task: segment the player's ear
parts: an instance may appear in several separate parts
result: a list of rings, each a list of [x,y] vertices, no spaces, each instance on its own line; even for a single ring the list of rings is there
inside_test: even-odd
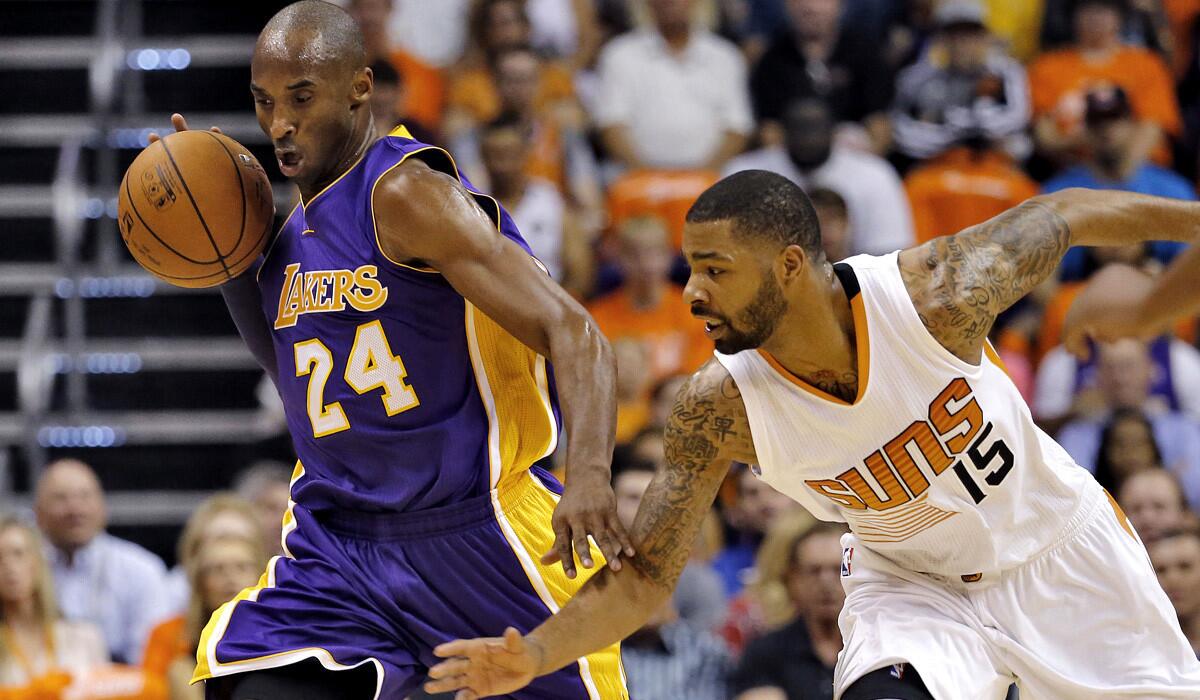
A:
[[[777,258],[777,269],[783,283],[797,280],[804,273],[805,269],[811,262],[811,258],[803,248],[797,245],[789,245],[780,252]]]
[[[373,71],[368,67],[364,67],[356,71],[351,86],[351,108],[354,109],[368,103],[373,91]]]

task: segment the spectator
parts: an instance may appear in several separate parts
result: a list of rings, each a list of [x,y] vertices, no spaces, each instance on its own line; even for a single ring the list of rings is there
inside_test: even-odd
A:
[[[672,610],[695,630],[713,630],[721,623],[725,610],[725,598],[721,579],[709,565],[693,557],[684,567],[672,597]],[[615,465],[613,487],[617,502],[618,517],[627,530],[632,528],[635,517],[645,493],[656,473],[655,464],[634,454]]]
[[[769,631],[780,628],[794,619],[796,613],[788,592],[788,564],[792,556],[792,546],[799,536],[813,527],[816,521],[805,509],[793,509],[772,520],[755,556],[754,569],[743,574],[747,584],[738,595],[728,602],[728,608],[720,633],[735,656],[741,658],[748,643]],[[737,480],[727,481],[727,485],[737,486]]]
[[[25,688],[31,698],[41,698],[36,690],[60,690],[68,685],[72,676],[109,663],[108,653],[101,632],[89,622],[62,620],[55,599],[53,582],[44,557],[41,539],[36,531],[17,518],[0,516],[0,633],[0,689]]]
[[[817,188],[808,193],[809,197],[817,216],[823,249],[829,261],[836,262],[850,256],[849,213],[845,199],[835,191],[825,188]]]
[[[1195,529],[1182,529],[1169,532],[1158,538],[1147,542],[1147,550],[1161,586],[1174,607],[1183,631],[1196,653],[1200,655],[1200,536]]]
[[[1173,53],[1174,43],[1170,34],[1170,28],[1160,0],[1121,0],[1112,4],[1121,11],[1119,34],[1122,41],[1129,45],[1147,48],[1168,57]],[[1078,29],[1073,26],[1073,11],[1078,5],[1077,0],[1045,0],[1041,30],[1041,44],[1044,50],[1056,49],[1069,44]]]
[[[34,508],[38,524],[50,545],[48,554],[61,609],[67,619],[91,622],[100,628],[114,661],[134,665],[139,664],[150,627],[171,612],[167,606],[164,565],[158,557],[134,543],[119,539],[104,532],[107,516],[105,500],[98,478],[89,466],[76,460],[60,460],[46,467],[36,487]]]
[[[186,615],[176,630],[182,634],[177,639],[176,654],[167,660],[166,676],[171,700],[201,700],[205,697],[203,687],[190,685],[201,632],[209,619],[219,607],[236,598],[242,590],[255,586],[267,562],[257,537],[249,538],[228,533],[213,536],[203,540],[189,561],[188,574],[191,594]]]
[[[1038,193],[1038,185],[1016,165],[1009,154],[995,148],[982,138],[970,138],[963,144],[910,171],[905,180],[905,188],[912,207],[916,242],[921,244],[940,236],[950,235],[985,221],[1023,202]]]
[[[690,22],[692,0],[649,0],[655,26],[651,29],[638,30],[612,40],[600,55],[600,95],[594,116],[609,157],[624,168],[691,169],[719,169],[729,158],[741,150],[753,125],[746,89],[746,66],[735,45]]]
[[[1117,499],[1134,528],[1145,541],[1153,541],[1167,532],[1194,524],[1195,518],[1188,510],[1182,489],[1177,479],[1165,469],[1153,469],[1137,472],[1125,480],[1117,495]]]
[[[409,126],[418,125],[418,130],[412,133],[424,132],[417,138],[430,135],[423,127],[440,123],[445,99],[445,86],[441,71],[410,52],[393,46],[389,34],[389,23],[393,17],[394,0],[348,0],[346,8],[361,29],[368,61],[375,74],[377,91],[380,87],[381,71],[376,64],[384,63],[398,75],[391,83],[402,85],[402,89],[391,91],[394,109],[407,120]],[[400,0],[402,8],[406,0]]]
[[[264,551],[271,556],[283,554],[282,543],[282,531],[284,515],[290,504],[290,486],[294,471],[282,462],[262,461],[253,464],[240,473],[235,480],[233,488],[237,495],[254,505],[264,537]]]
[[[462,58],[466,50],[469,29],[472,25],[469,17],[472,0],[439,0],[433,3],[426,0],[396,0],[396,5],[388,24],[389,34],[397,45],[429,65],[438,69],[447,68]]]
[[[449,84],[447,113],[443,127],[446,134],[452,139],[474,125],[489,123],[501,114],[502,108],[496,79],[496,59],[508,50],[529,47],[532,34],[524,3],[519,0],[484,0],[477,6],[472,33],[480,44]],[[576,109],[571,73],[564,65],[551,62],[540,62],[537,67],[534,89],[536,109],[544,115]]]
[[[724,582],[726,594],[731,599],[741,591],[755,567],[755,556],[772,522],[778,517],[799,507],[797,503],[759,479],[750,468],[742,468],[736,476],[737,492],[735,503],[725,516],[735,536],[715,559],[713,565]]]
[[[526,9],[531,25],[531,44],[543,54],[566,62],[575,69],[591,64],[600,45],[601,37],[597,19],[596,3],[592,0],[527,0]]]
[[[1024,153],[1024,132],[1029,120],[1028,84],[1023,66],[999,50],[984,24],[984,11],[976,0],[952,0],[940,4],[935,13],[942,52],[931,54],[899,74],[891,115],[895,145],[905,156],[923,161],[940,154],[969,137],[999,143],[1008,141],[1010,153]]]
[[[843,643],[837,620],[846,596],[841,585],[842,548],[839,541],[846,528],[832,523],[817,523],[793,540],[787,557],[786,580],[787,595],[794,608],[794,619],[785,626],[749,643],[733,678],[732,687],[736,700],[767,700],[772,697],[789,700],[817,700],[831,697],[834,666]],[[769,695],[767,689],[773,689],[777,692]]]
[[[1109,492],[1118,492],[1123,482],[1135,473],[1145,470],[1162,468],[1161,452],[1154,438],[1152,425],[1143,413],[1134,409],[1119,409],[1112,413],[1102,432],[1096,463],[1095,478]]]
[[[1161,449],[1164,465],[1181,479],[1189,502],[1200,504],[1200,425],[1178,412],[1154,408],[1149,392],[1153,377],[1153,364],[1144,344],[1138,340],[1126,339],[1098,347],[1097,376],[1101,412],[1094,417],[1080,418],[1069,423],[1059,432],[1058,442],[1080,465],[1093,472],[1096,467],[1103,428],[1112,414],[1120,408],[1145,411],[1152,425],[1155,442]]]
[[[1075,43],[1070,47],[1044,54],[1030,66],[1029,71],[1035,126],[1035,137],[1040,148],[1053,158],[1075,157],[1085,144],[1084,122],[1086,109],[1085,95],[1094,88],[1115,85],[1123,89],[1128,96],[1136,126],[1121,171],[1128,173],[1150,157],[1162,165],[1169,161],[1166,137],[1179,135],[1181,122],[1171,74],[1161,57],[1145,49],[1122,45],[1120,35],[1123,0],[1078,0],[1074,6]]]
[[[892,74],[880,59],[878,47],[859,44],[840,22],[842,0],[787,0],[788,28],[776,36],[751,74],[750,87],[756,116],[762,120],[778,123],[783,121],[791,104],[800,98],[816,98],[825,100],[830,104],[835,124],[864,125],[867,131],[871,151],[884,152],[890,139],[887,110],[892,98]]]
[[[572,109],[567,113],[539,110],[537,100],[537,85],[542,59],[529,48],[521,47],[501,51],[494,60],[494,77],[502,114],[509,114],[519,120],[529,143],[530,154],[525,173],[551,181],[573,206],[580,207],[584,216],[597,218],[602,204],[597,166],[590,147],[583,134],[576,111]],[[452,150],[460,167],[478,185],[488,191],[487,173],[482,167],[480,151],[480,129],[476,128],[463,132],[452,144]]]
[[[370,64],[374,81],[370,104],[378,136],[385,136],[397,126],[403,125],[413,138],[424,143],[436,143],[438,139],[432,131],[416,117],[406,116],[405,109],[408,102],[405,95],[406,87],[401,74],[387,61],[380,60]]]
[[[177,548],[177,565],[167,574],[169,609],[175,612],[184,612],[190,596],[186,566],[204,540],[228,534],[256,538],[265,543],[265,539],[256,510],[250,502],[232,493],[219,493],[204,500],[190,516],[180,537]],[[152,631],[146,654],[150,654],[154,635]],[[149,665],[148,658],[143,661],[144,666]]]
[[[703,324],[692,317],[689,305],[684,301],[680,292],[668,282],[668,272],[673,258],[666,227],[660,219],[642,217],[628,220],[619,232],[620,261],[625,283],[615,292],[592,303],[589,310],[603,333],[614,342],[626,338],[638,339],[649,351],[651,384],[671,374],[693,371],[710,358],[713,346],[703,332]]]
[[[1066,420],[1103,410],[1102,394],[1097,387],[1097,365],[1095,352],[1086,360],[1080,361],[1060,345],[1052,349],[1042,360],[1037,373],[1037,388],[1031,406],[1039,420],[1046,422]],[[1147,347],[1153,367],[1150,391],[1151,400],[1157,407],[1181,412],[1193,420],[1200,420],[1200,351],[1190,344],[1170,336],[1161,336],[1148,343]]]
[[[561,195],[553,183],[539,177],[530,177],[527,172],[530,155],[530,142],[523,123],[514,115],[506,114],[484,127],[481,137],[481,154],[489,185],[488,192],[501,203],[511,216],[536,257],[544,264],[552,277],[562,283],[565,279],[565,205]]]
[[[818,99],[804,99],[791,104],[784,113],[785,147],[770,146],[744,154],[730,161],[722,174],[754,169],[767,170],[787,177],[805,189],[828,188],[845,198],[849,215],[851,253],[881,254],[911,246],[914,240],[911,211],[901,182],[892,166],[882,158],[837,144],[834,139],[834,120],[828,103]]]
[[[694,628],[680,619],[671,601],[667,601],[645,624],[622,642],[621,650],[630,696],[639,700],[724,700],[728,698],[728,678],[734,663],[720,639],[710,632]]]
[[[634,439],[648,424],[650,407],[647,401],[647,392],[652,382],[650,363],[651,347],[640,338],[635,336],[624,336],[611,340],[617,367],[617,420],[615,439],[618,444],[624,444]]]
[[[1070,168],[1045,183],[1044,192],[1053,192],[1072,187],[1121,190],[1185,200],[1195,200],[1195,191],[1188,181],[1171,170],[1141,161],[1137,151],[1140,128],[1133,115],[1133,110],[1126,91],[1116,85],[1090,89],[1085,95],[1085,131],[1087,150],[1084,162]]]

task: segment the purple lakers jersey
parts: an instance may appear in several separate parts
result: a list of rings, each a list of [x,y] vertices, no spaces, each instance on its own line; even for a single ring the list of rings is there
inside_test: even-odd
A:
[[[265,313],[272,327],[279,370],[278,385],[303,476],[294,482],[292,499],[310,509],[336,508],[363,511],[411,511],[438,507],[483,494],[555,450],[560,422],[552,374],[546,360],[522,344],[457,293],[435,270],[388,258],[380,248],[370,199],[380,178],[407,159],[414,158],[458,178],[505,236],[530,251],[508,215],[493,198],[476,191],[458,171],[447,151],[414,141],[402,127],[373,144],[361,159],[332,184],[292,211],[265,255],[259,274]]]

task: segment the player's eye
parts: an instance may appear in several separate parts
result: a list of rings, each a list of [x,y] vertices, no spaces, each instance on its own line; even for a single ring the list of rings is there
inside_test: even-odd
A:
[[[301,94],[297,94],[293,100],[297,103],[306,103],[312,99],[312,94],[303,93]]]
[[[708,276],[714,278],[724,273],[725,271],[711,266],[707,268],[707,272]]]
[[[268,106],[271,104],[271,100],[267,98],[260,98],[256,97],[254,100],[255,104],[262,106]]]

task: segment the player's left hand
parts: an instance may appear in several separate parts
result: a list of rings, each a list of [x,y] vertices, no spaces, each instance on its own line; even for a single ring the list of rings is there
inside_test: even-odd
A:
[[[515,628],[508,627],[503,637],[453,641],[434,648],[435,656],[447,659],[431,668],[424,689],[430,693],[457,691],[455,700],[474,700],[478,698],[509,694],[526,686],[535,678],[544,656],[541,647],[521,635]]]
[[[594,564],[588,539],[589,535],[593,538],[613,571],[619,571],[622,566],[620,559],[622,555],[630,557],[635,554],[630,538],[617,516],[615,495],[608,480],[583,473],[575,473],[566,482],[564,493],[553,514],[552,523],[555,539],[551,549],[540,558],[543,564],[550,565],[561,561],[566,576],[572,579],[576,577],[575,559],[576,555],[584,568],[591,569]]]

